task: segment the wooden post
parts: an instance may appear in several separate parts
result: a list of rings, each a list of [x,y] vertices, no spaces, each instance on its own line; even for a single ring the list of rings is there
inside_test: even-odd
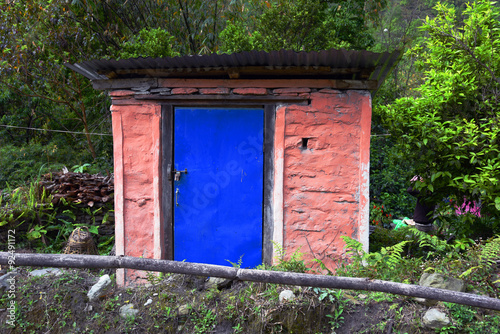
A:
[[[163,260],[119,256],[77,255],[49,254],[20,254],[4,252],[0,252],[0,265],[6,265],[12,263],[16,266],[41,266],[79,268],[124,268],[160,272],[186,274],[190,275],[219,277],[238,280],[301,286],[341,289],[376,291],[414,297],[450,302],[489,309],[500,310],[500,299],[493,298],[472,294],[428,287],[363,278],[357,278],[308,274],[261,270],[245,269],[214,265]]]

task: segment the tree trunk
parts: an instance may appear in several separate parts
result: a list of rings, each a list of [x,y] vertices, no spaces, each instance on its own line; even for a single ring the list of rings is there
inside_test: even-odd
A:
[[[82,268],[124,268],[160,272],[219,277],[238,280],[301,286],[341,289],[376,291],[401,295],[449,302],[496,310],[500,310],[500,299],[492,298],[466,293],[434,288],[363,278],[357,278],[283,272],[247,269],[213,265],[142,258],[116,256],[46,254],[19,254],[4,252],[0,252],[0,264],[16,266],[40,266]]]

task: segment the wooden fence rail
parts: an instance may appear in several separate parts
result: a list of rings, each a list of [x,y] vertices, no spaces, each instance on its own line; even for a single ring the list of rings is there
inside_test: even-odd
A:
[[[248,269],[242,269],[224,266],[153,259],[117,256],[77,255],[51,254],[33,254],[0,252],[0,265],[6,265],[12,263],[16,266],[56,267],[79,268],[124,268],[167,273],[175,273],[211,277],[218,277],[237,280],[325,288],[376,291],[414,297],[450,302],[500,311],[500,299],[493,298],[472,294],[428,287],[363,278],[357,278],[296,273]]]

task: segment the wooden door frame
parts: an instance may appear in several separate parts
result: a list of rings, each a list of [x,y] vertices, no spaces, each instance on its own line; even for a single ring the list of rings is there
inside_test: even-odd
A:
[[[259,103],[243,100],[236,103],[232,101],[231,105],[223,101],[191,101],[187,100],[185,101],[176,101],[176,103],[162,103],[161,132],[161,173],[162,177],[161,184],[161,204],[164,241],[164,259],[173,260],[173,253],[174,247],[173,240],[174,236],[173,231],[174,224],[173,217],[174,210],[173,203],[173,181],[168,181],[168,174],[167,170],[169,165],[173,168],[174,128],[174,112],[175,108],[183,108],[187,107],[200,108],[258,108],[264,110],[264,131],[263,136],[264,144],[263,177],[263,208],[262,245],[263,263],[268,264],[272,264],[273,248],[273,234],[274,228],[273,205],[274,171],[274,142],[276,111],[276,103]]]

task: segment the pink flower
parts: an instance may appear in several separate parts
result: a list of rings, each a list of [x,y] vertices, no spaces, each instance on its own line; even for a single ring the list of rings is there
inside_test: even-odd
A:
[[[462,215],[468,213],[470,213],[478,217],[481,217],[481,206],[475,201],[468,201],[464,196],[464,201],[462,205],[458,207],[459,206],[455,206],[455,211],[456,215]]]

